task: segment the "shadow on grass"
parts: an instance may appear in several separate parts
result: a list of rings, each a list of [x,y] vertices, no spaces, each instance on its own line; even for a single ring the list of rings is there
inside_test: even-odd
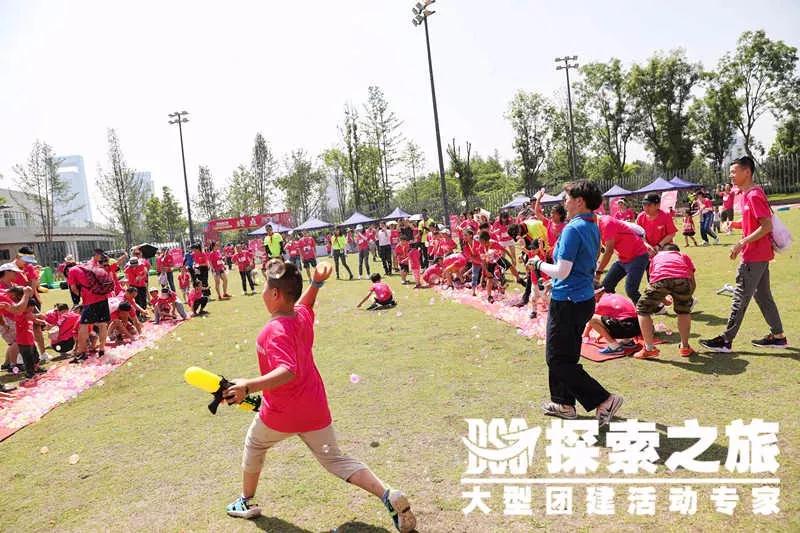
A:
[[[711,375],[735,375],[743,373],[750,362],[744,359],[739,359],[735,356],[744,353],[740,352],[735,354],[710,353],[706,354],[696,354],[688,358],[683,358],[680,360],[675,360],[656,358],[649,359],[656,363],[667,364],[691,371]]]
[[[313,533],[311,530],[305,529],[279,518],[275,517],[260,516],[252,521],[260,529],[264,531],[278,533]],[[356,521],[350,521],[339,526],[332,530],[338,533],[389,533],[388,529],[371,525]]]
[[[701,312],[692,314],[692,321],[703,322],[710,326],[719,326],[727,324],[729,318],[725,317],[722,317]]]

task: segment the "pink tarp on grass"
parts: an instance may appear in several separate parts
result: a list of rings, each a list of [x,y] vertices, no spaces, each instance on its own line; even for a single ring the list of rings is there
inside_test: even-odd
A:
[[[38,420],[58,405],[74,398],[81,392],[87,389],[142,350],[153,347],[156,341],[175,328],[181,322],[164,322],[158,325],[150,323],[145,324],[142,335],[135,341],[106,349],[106,355],[101,359],[91,357],[79,364],[69,364],[66,360],[51,365],[47,373],[41,375],[29,385],[21,385],[11,393],[0,396],[0,442],[22,428]]]

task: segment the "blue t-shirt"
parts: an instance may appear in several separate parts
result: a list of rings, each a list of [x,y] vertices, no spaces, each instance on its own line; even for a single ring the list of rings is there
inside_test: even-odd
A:
[[[598,226],[594,221],[595,216],[591,214],[574,216],[565,227],[558,240],[553,256],[554,263],[561,259],[573,262],[572,270],[565,280],[554,279],[551,298],[558,301],[582,302],[594,298],[594,287],[593,282],[598,250],[600,245],[600,234]]]
[[[184,263],[187,267],[188,268],[192,268],[193,266],[194,260],[192,255],[191,252],[186,252],[184,256]]]

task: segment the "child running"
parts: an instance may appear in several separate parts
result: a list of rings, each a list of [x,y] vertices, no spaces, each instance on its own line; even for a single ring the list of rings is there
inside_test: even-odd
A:
[[[281,441],[296,435],[300,437],[323,467],[336,476],[380,498],[389,512],[398,531],[409,532],[415,528],[416,520],[406,497],[402,492],[389,488],[362,463],[342,453],[338,446],[323,382],[314,361],[313,352],[315,314],[313,308],[319,290],[332,272],[330,264],[322,264],[315,268],[310,287],[302,291],[303,280],[299,270],[293,264],[270,260],[267,281],[262,296],[266,308],[271,317],[257,338],[258,359],[261,375],[251,379],[238,379],[224,394],[229,403],[240,403],[250,392],[262,392],[263,398],[259,414],[254,417],[247,434],[243,454],[243,484],[241,496],[227,506],[227,514],[237,517],[250,518],[260,515],[261,509],[251,501],[255,494],[266,451]]]
[[[689,238],[693,243],[696,248],[698,244],[694,236],[696,232],[695,227],[693,216],[690,208],[685,208],[683,212],[683,222],[682,233],[684,237],[686,247],[690,246],[689,245]]]
[[[681,341],[679,353],[683,357],[689,357],[695,353],[689,344],[689,338],[691,326],[691,312],[693,305],[693,296],[696,286],[694,274],[695,268],[689,256],[681,252],[677,245],[668,244],[651,259],[649,274],[649,282],[644,294],[637,304],[637,312],[642,336],[645,342],[645,347],[633,356],[638,359],[656,358],[661,352],[654,346],[654,329],[651,315],[657,312],[666,295],[672,297],[674,310],[678,317],[678,325]]]
[[[393,307],[396,305],[391,288],[386,283],[382,282],[382,277],[378,272],[371,275],[372,286],[367,294],[356,307],[359,308],[363,305],[370,296],[373,292],[375,296],[374,302],[366,310],[375,310],[380,308]]]

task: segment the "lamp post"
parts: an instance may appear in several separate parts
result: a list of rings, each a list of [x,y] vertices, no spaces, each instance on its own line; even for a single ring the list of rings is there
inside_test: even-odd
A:
[[[441,188],[441,197],[443,209],[444,224],[449,227],[449,212],[442,150],[435,89],[430,46],[427,18],[436,12],[426,8],[436,0],[426,0],[423,2],[418,2],[412,10],[414,17],[411,22],[416,26],[424,25],[430,80],[435,127],[438,156],[440,184]]]
[[[570,61],[576,61],[578,56],[563,56],[565,57],[554,58],[556,63],[564,62],[564,65],[560,65],[556,67],[556,70],[560,70],[564,69],[566,71],[566,75],[568,98],[568,110],[570,126],[571,150],[571,158],[572,180],[576,179],[576,154],[574,134],[574,128],[572,108],[569,70],[578,67],[578,63],[570,64]]]
[[[188,111],[177,111],[167,115],[170,117],[169,124],[177,124],[179,129],[181,152],[186,200],[187,214],[189,229],[189,236],[190,244],[194,243],[193,225],[191,212],[189,191],[188,190],[188,182],[186,170],[184,147],[182,133],[182,123],[188,122]]]

